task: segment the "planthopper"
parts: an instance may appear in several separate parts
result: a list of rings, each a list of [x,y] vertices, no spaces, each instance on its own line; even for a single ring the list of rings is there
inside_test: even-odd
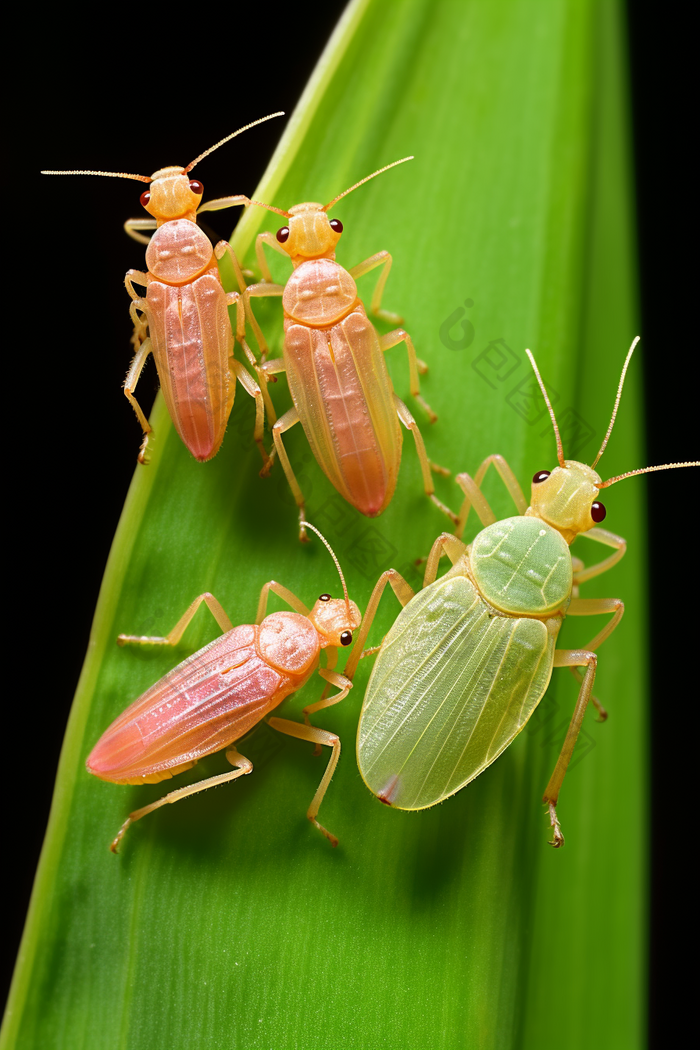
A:
[[[369,518],[381,514],[393,497],[400,465],[402,441],[401,424],[412,433],[421,466],[425,494],[455,523],[451,511],[435,496],[432,472],[449,473],[429,462],[419,427],[405,403],[395,394],[384,357],[386,351],[403,342],[408,355],[411,393],[434,423],[436,415],[420,395],[419,373],[427,373],[427,366],[417,358],[411,337],[401,326],[380,337],[357,294],[356,279],[381,266],[370,309],[374,316],[395,324],[402,318],[380,308],[393,257],[382,250],[347,270],[335,259],[336,247],[344,228],[341,220],[328,218],[328,212],[344,197],[374,177],[412,157],[406,157],[374,172],[325,204],[301,203],[286,211],[252,200],[289,220],[274,236],[267,232],[257,236],[256,255],[264,280],[245,289],[247,314],[257,333],[251,297],[281,296],[284,316],[283,358],[267,360],[268,345],[261,343],[263,362],[257,371],[264,388],[266,378],[285,371],[293,404],[273,425],[274,450],[281,462],[299,510],[300,538],[305,539],[305,501],[283,443],[283,434],[300,422],[315,458],[338,493]],[[266,244],[290,259],[294,270],[284,285],[274,284],[263,252]]]
[[[323,592],[311,609],[283,585],[273,580],[262,586],[255,623],[234,627],[218,601],[209,592],[198,596],[170,632],[162,638],[119,634],[118,644],[176,645],[202,602],[206,603],[224,634],[182,662],[136,700],[105,731],[87,758],[87,771],[102,779],[119,784],[144,784],[164,781],[194,766],[200,758],[223,749],[234,770],[173,791],[162,798],[129,814],[111,844],[113,853],[130,825],[162,806],[253,772],[253,764],[237,750],[236,743],[264,719],[274,729],[287,735],[331,748],[330,760],[306,816],[334,847],[339,840],[317,821],[318,811],[339,759],[341,744],[337,735],[310,725],[309,715],[343,700],[353,685],[347,677],[334,671],[339,648],[349,647],[362,618],[357,606],[350,600],[338,560],[324,537],[311,524],[306,525],[323,540],[333,558],[342,581],[342,599]],[[304,724],[269,715],[285,698],[302,688],[315,672],[340,691],[304,708]],[[266,614],[268,598],[271,591],[289,605],[291,610]],[[326,650],[325,667],[319,667],[320,655]]]
[[[435,541],[427,561],[423,589],[416,594],[393,568],[383,573],[373,591],[346,675],[351,679],[362,655],[378,652],[364,699],[357,735],[357,759],[365,784],[385,804],[409,811],[436,805],[461,789],[489,766],[523,729],[548,687],[553,668],[569,667],[579,683],[578,699],[559,757],[544,794],[556,848],[565,842],[556,811],[559,795],[589,701],[594,703],[603,721],[607,714],[593,694],[598,649],[619,624],[625,607],[619,598],[579,598],[579,586],[612,568],[625,555],[625,540],[600,526],[607,513],[599,498],[601,490],[631,475],[700,464],[675,463],[636,470],[604,481],[595,469],[610,437],[635,339],[625,361],[609,426],[593,466],[565,459],[556,418],[532,355],[528,353],[547,404],[556,438],[558,466],[534,474],[529,505],[511,469],[501,455],[488,456],[473,478],[463,473],[456,478],[464,493],[456,536],[444,533]],[[600,631],[581,649],[560,649],[556,642],[565,616],[610,616]],[[389,583],[403,608],[379,647],[361,653],[383,592]],[[493,464],[517,508],[518,515],[498,521],[480,489],[489,465]],[[582,533],[613,550],[609,556],[589,567],[570,553],[570,544]],[[472,507],[484,526],[468,547],[459,539]],[[438,579],[439,560],[446,553],[453,567]]]
[[[203,184],[189,176],[196,164],[222,145],[252,127],[283,114],[275,113],[250,123],[221,140],[185,166],[163,167],[149,176],[103,171],[43,171],[51,175],[96,175],[133,179],[150,185],[139,200],[151,217],[126,220],[125,231],[134,239],[147,245],[146,258],[147,272],[129,270],[125,278],[134,330],[132,340],[135,351],[123,388],[144,433],[138,460],[146,464],[152,429],[135,396],[136,386],[149,354],[153,354],[163,395],[177,433],[195,458],[203,462],[217,455],[234,402],[236,380],[256,402],[254,437],[265,465],[270,463],[263,444],[264,402],[260,389],[245,367],[233,357],[234,341],[227,309],[237,307],[237,336],[252,363],[256,362],[245,341],[245,313],[240,294],[246,287],[242,271],[229,244],[223,240],[214,247],[197,222],[198,214],[250,203],[243,194],[202,202]],[[240,291],[225,293],[219,273],[218,260],[229,253]],[[138,294],[133,285],[145,287],[145,295]],[[139,231],[156,231],[149,237]]]

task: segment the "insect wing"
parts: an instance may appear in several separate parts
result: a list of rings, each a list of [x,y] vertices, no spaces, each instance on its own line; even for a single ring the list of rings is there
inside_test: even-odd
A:
[[[353,505],[367,516],[376,516],[387,506],[394,492],[400,463],[401,436],[391,383],[376,332],[360,305],[338,324],[327,330],[319,330],[295,324],[288,326],[285,338],[285,363],[292,396],[313,453],[332,484]]]
[[[217,275],[208,272],[190,284],[175,287],[156,281],[149,282],[147,296],[149,331],[161,386],[171,418],[181,438],[196,459],[206,461],[214,456],[222,443],[235,392],[229,369],[229,358],[233,351],[233,339],[224,292]]]
[[[96,776],[115,781],[132,781],[140,778],[161,779],[153,774],[171,775],[168,770],[189,764],[228,745],[243,735],[284,698],[286,679],[259,657],[255,645],[257,628],[248,625],[235,628],[177,666],[124,711],[105,732],[88,759],[88,767]]]
[[[358,731],[358,764],[365,783],[380,799],[401,809],[420,809],[434,804],[456,792],[495,760],[523,727],[545,691],[551,675],[556,634],[537,619],[496,616],[467,577],[459,576],[436,581],[415,596],[400,614],[383,643],[369,682]]]

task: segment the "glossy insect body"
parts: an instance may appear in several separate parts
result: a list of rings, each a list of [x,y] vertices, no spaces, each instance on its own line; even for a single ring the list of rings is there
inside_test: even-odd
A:
[[[402,441],[393,389],[377,333],[357,298],[355,283],[350,274],[329,258],[301,263],[288,282],[283,296],[285,341],[284,361],[292,399],[312,450],[327,477],[344,498],[364,514],[373,518],[384,510],[393,496],[399,471]],[[298,285],[314,291],[314,298],[306,301],[298,292]],[[327,327],[314,327],[314,321]]]
[[[394,493],[400,465],[402,437],[399,421],[413,434],[421,464],[425,493],[450,517],[450,511],[435,498],[430,465],[419,429],[406,405],[395,395],[384,359],[384,351],[404,341],[408,354],[412,393],[435,421],[436,416],[420,396],[418,372],[428,370],[416,357],[411,338],[401,327],[381,338],[368,318],[357,292],[355,278],[379,266],[384,267],[372,301],[373,314],[395,322],[401,319],[379,308],[392,259],[384,250],[347,271],[335,259],[335,250],[344,226],[337,220],[328,220],[327,212],[349,189],[328,204],[305,203],[280,213],[290,220],[275,236],[260,234],[257,243],[258,258],[265,282],[248,288],[245,297],[281,295],[284,313],[284,358],[264,362],[260,370],[263,376],[286,371],[294,405],[273,427],[274,443],[299,508],[301,538],[304,539],[304,499],[284,447],[281,435],[300,421],[318,463],[337,490],[364,515],[377,516],[387,507]],[[284,286],[273,284],[262,250],[265,243],[289,257],[295,270]]]
[[[220,142],[185,167],[171,166],[156,171],[151,177],[101,172],[50,172],[46,174],[103,174],[136,179],[151,184],[141,196],[141,203],[153,218],[128,220],[124,229],[135,239],[148,245],[146,256],[148,272],[129,270],[124,281],[132,302],[130,311],[134,327],[133,341],[136,352],[123,387],[145,433],[138,460],[145,463],[151,429],[133,391],[149,354],[153,355],[167,409],[181,438],[197,461],[210,460],[220,448],[234,400],[236,379],[257,402],[254,437],[266,465],[269,461],[263,446],[264,404],[260,389],[245,368],[233,358],[234,341],[227,308],[237,306],[237,334],[250,359],[255,362],[245,342],[245,314],[239,293],[246,289],[242,273],[230,246],[222,240],[215,248],[197,223],[197,213],[250,203],[244,195],[222,198],[202,204],[203,184],[189,177],[193,167],[211,151],[260,121],[256,121]],[[217,262],[228,251],[239,285],[239,292],[226,293],[221,282]],[[145,297],[135,292],[134,284],[146,287]],[[137,231],[156,229],[150,239]]]
[[[386,636],[369,684],[358,731],[357,751],[361,774],[369,788],[384,801],[400,809],[422,809],[449,797],[490,765],[522,729],[547,689],[554,664],[555,645],[572,587],[571,557],[562,535],[537,519],[515,517],[488,527],[477,538],[470,551],[462,550],[445,534],[440,541],[450,553],[459,554],[452,572],[425,587],[407,604]],[[497,576],[511,576],[517,565],[516,587]],[[533,615],[532,595],[540,611]],[[541,607],[549,604],[550,615]],[[539,592],[546,587],[546,599]]]
[[[564,842],[556,812],[559,793],[589,699],[606,715],[592,694],[597,664],[596,648],[612,633],[623,615],[623,603],[617,599],[580,599],[577,591],[582,583],[612,567],[625,554],[625,540],[595,526],[606,516],[598,491],[621,478],[604,482],[592,467],[564,458],[553,413],[560,466],[534,475],[529,507],[511,470],[500,455],[487,458],[473,479],[464,473],[456,478],[466,494],[457,529],[461,533],[472,505],[485,526],[469,546],[446,532],[437,540],[427,561],[424,589],[416,595],[394,569],[383,574],[370,600],[357,646],[345,673],[352,677],[383,589],[389,582],[404,608],[383,641],[366,692],[357,737],[358,764],[365,783],[384,803],[409,811],[430,807],[455,793],[488,767],[522,730],[545,693],[554,667],[569,667],[581,683],[578,700],[562,751],[545,793],[556,847]],[[609,623],[580,651],[555,648],[565,615],[611,615]],[[479,489],[490,463],[495,466],[518,507],[519,515],[498,522]],[[615,550],[611,556],[588,569],[568,549],[578,534],[584,533]],[[447,554],[454,565],[444,577],[436,579],[440,555]],[[613,421],[596,461],[601,458]]]
[[[209,594],[199,595],[170,634],[163,638],[120,636],[120,643],[176,644],[201,603],[205,601],[225,633],[172,670],[130,706],[107,729],[87,759],[87,769],[99,778],[121,784],[156,783],[192,767],[200,758],[224,748],[235,771],[176,791],[130,815],[112,844],[114,850],[130,823],[165,804],[253,771],[252,764],[233,745],[292,693],[301,688],[318,668],[321,651],[328,650],[327,666],[317,671],[326,682],[336,685],[341,692],[304,709],[306,725],[277,718],[269,719],[269,724],[283,733],[332,747],[332,755],[325,775],[308,812],[309,818],[335,846],[338,841],[317,822],[316,815],[340,754],[340,742],[334,734],[312,727],[307,715],[343,699],[351,687],[351,681],[333,671],[338,647],[349,645],[361,619],[356,605],[348,600],[322,595],[310,611],[288,590],[272,580],[262,588],[256,624],[233,627],[218,602]],[[284,599],[294,609],[265,615],[269,590]]]

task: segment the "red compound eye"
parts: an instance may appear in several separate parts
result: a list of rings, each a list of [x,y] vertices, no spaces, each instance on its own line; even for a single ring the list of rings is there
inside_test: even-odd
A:
[[[342,233],[343,229],[343,223],[336,219],[332,219],[334,220],[330,220],[330,226],[333,231],[338,234]]]
[[[197,180],[189,180],[189,186],[192,192],[200,196],[203,192],[203,184]]]
[[[148,204],[150,200],[151,195],[150,191],[144,191],[140,196],[140,201],[141,205],[145,208]]]
[[[289,227],[286,226],[279,229],[276,234],[276,238],[279,243],[283,243],[287,241],[290,233]]]
[[[537,484],[542,482],[548,478],[551,472],[547,471],[538,471],[533,477],[533,483]]]
[[[591,507],[591,516],[594,522],[598,523],[603,521],[606,516],[606,509],[603,503],[595,501]]]

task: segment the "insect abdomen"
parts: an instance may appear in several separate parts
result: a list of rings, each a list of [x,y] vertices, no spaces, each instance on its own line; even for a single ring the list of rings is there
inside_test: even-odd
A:
[[[551,675],[556,630],[539,620],[495,615],[466,576],[440,580],[421,591],[400,614],[383,643],[368,686],[358,732],[358,762],[364,781],[378,797],[400,809],[420,809],[433,805],[457,791],[492,763],[523,727],[545,691]]]

